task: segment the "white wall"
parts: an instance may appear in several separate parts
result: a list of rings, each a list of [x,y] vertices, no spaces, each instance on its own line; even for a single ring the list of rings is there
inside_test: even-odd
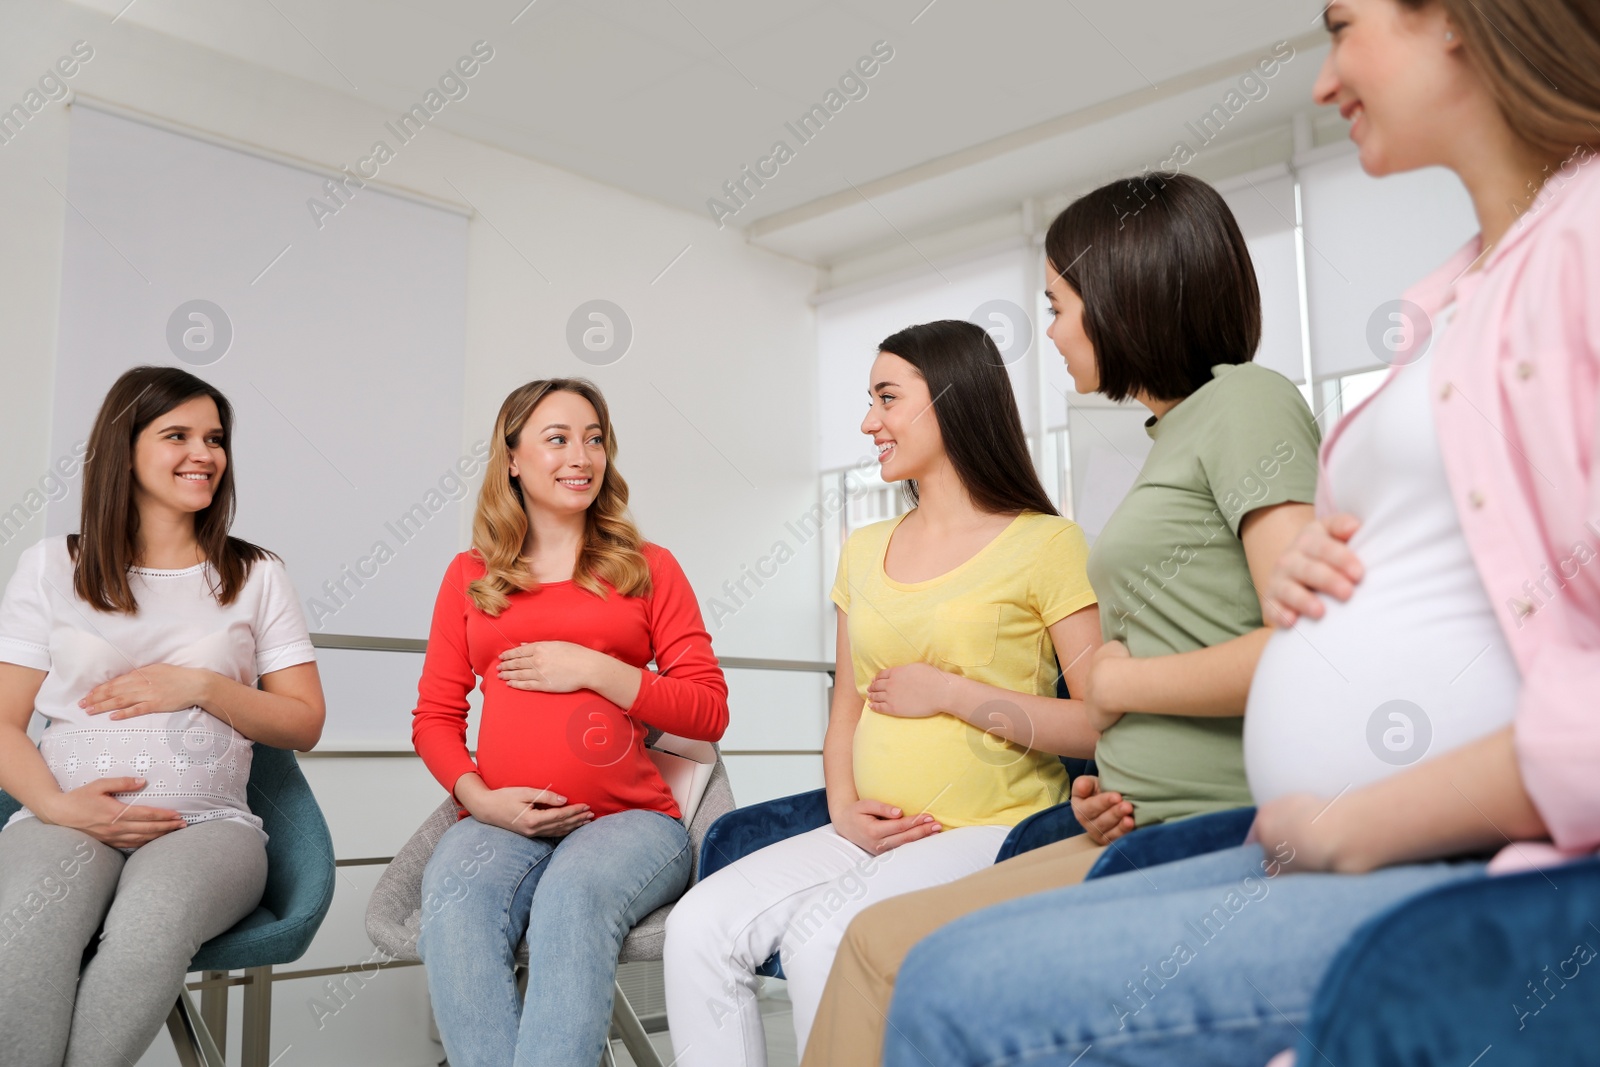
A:
[[[771,532],[815,499],[814,334],[807,298],[815,286],[815,270],[752,247],[707,221],[429,127],[382,170],[382,180],[463,206],[477,205],[469,236],[467,353],[463,448],[484,435],[505,392],[533,376],[583,373],[600,383],[613,407],[621,449],[619,463],[634,489],[635,512],[648,536],[674,550],[704,595],[769,546]],[[42,73],[77,40],[88,40],[96,52],[69,83],[77,92],[333,169],[361,157],[392,116],[318,87],[247,66],[140,29],[116,25],[69,5],[28,5],[13,13],[0,55],[4,71]],[[46,447],[63,222],[68,111],[52,102],[0,151],[0,189],[6,205],[7,254],[0,266],[0,343],[7,387],[0,396],[0,509],[23,502],[55,460]],[[810,656],[816,654],[815,575],[796,562],[717,637],[723,653]],[[610,366],[590,366],[572,356],[564,339],[568,317],[580,302],[599,297],[621,304],[632,320],[635,340],[625,358]],[[44,529],[40,525],[0,546],[0,570],[8,574],[20,550]],[[20,99],[37,74],[23,74],[0,86],[0,100]],[[477,76],[474,92],[494,92],[492,62]],[[471,42],[441,42],[441,63],[466,50]],[[373,373],[405,373],[372,351]],[[381,412],[354,411],[382,432]]]
[[[1026,433],[1034,433],[1038,423],[1034,384],[1040,343],[1049,344],[1027,313],[1033,303],[1027,266],[1030,252],[1020,240],[1014,248],[939,266],[930,264],[913,278],[869,288],[855,295],[833,295],[818,307],[819,444],[822,469],[847,469],[873,457],[872,443],[859,429],[868,405],[868,375],[881,340],[911,325],[944,319],[971,320],[979,309],[987,309],[982,324],[1006,347],[1001,354],[1013,384]],[[996,306],[1005,303],[1005,322],[995,323]],[[1013,316],[1025,321],[1011,324]]]
[[[703,599],[763,553],[816,497],[813,269],[747,245],[734,231],[551,167],[429,128],[398,152],[381,179],[477,211],[469,229],[465,378],[462,451],[487,433],[504,393],[532,377],[584,374],[599,383],[611,403],[635,514],[647,536],[673,550]],[[320,87],[276,75],[65,4],[38,3],[9,8],[0,46],[0,101],[14,102],[79,39],[95,50],[70,83],[77,92],[334,170],[363,156],[392,116]],[[33,513],[49,489],[52,388],[64,222],[69,112],[51,102],[0,150],[0,191],[6,244],[0,274],[0,514],[18,505]],[[317,981],[278,984],[273,1053],[294,1043],[296,1063],[428,1063],[419,970],[381,974],[371,991],[319,1032],[305,1003]],[[343,856],[389,854],[442,795],[416,760],[305,761]],[[820,571],[815,555],[802,553],[713,633],[719,654],[813,659],[821,653]],[[766,748],[818,748],[816,679],[784,674],[785,681],[736,682],[735,729]],[[591,366],[576,359],[564,341],[568,316],[583,301],[605,298],[623,307],[634,325],[632,348],[613,366]],[[359,919],[375,868],[342,869],[335,910],[303,966],[356,961],[367,952]],[[746,802],[765,786],[779,792],[821,782],[814,757],[750,756],[732,771]],[[0,536],[0,579],[9,578],[20,550],[44,534],[42,511],[19,533]],[[405,431],[356,404],[349,417],[367,420],[374,434]],[[352,353],[379,374],[404,374],[375,351]],[[473,42],[440,41],[441,68]],[[495,92],[492,62],[476,77],[473,92]],[[173,1062],[163,1035],[144,1062]],[[348,686],[330,695],[330,714],[339,714]],[[401,737],[408,707],[395,707]]]

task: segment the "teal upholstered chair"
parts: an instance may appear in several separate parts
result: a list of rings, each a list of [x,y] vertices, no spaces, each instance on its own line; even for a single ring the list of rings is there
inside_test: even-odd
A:
[[[225,972],[244,969],[243,1067],[266,1067],[269,1059],[271,992],[271,967],[294,961],[305,953],[330,906],[334,890],[335,866],[331,837],[322,814],[292,752],[255,743],[248,792],[250,810],[262,819],[267,835],[268,877],[260,906],[231,929],[200,946],[189,970],[206,972],[206,978],[219,983],[203,990],[203,1011],[197,1012],[187,990],[182,991],[167,1021],[183,1067],[222,1067],[227,1012]],[[0,824],[21,807],[15,799],[0,791]]]

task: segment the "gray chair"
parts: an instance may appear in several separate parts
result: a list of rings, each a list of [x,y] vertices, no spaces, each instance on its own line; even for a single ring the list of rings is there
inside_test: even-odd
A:
[[[375,888],[366,911],[366,930],[373,944],[394,959],[418,961],[416,946],[421,922],[421,885],[424,868],[442,835],[457,821],[455,801],[448,796],[393,858]],[[719,755],[710,782],[688,829],[693,860],[689,885],[698,879],[701,844],[709,828],[718,818],[735,808],[727,773]],[[614,985],[613,1020],[629,1053],[638,1067],[663,1067],[640,1020],[620,985]],[[624,939],[618,963],[657,961],[662,960],[667,916],[673,905],[668,904],[648,914]],[[526,967],[528,956],[525,942],[518,949],[516,960],[519,970]],[[612,1060],[608,1042],[602,1063],[610,1065]],[[653,731],[646,744],[659,735]]]

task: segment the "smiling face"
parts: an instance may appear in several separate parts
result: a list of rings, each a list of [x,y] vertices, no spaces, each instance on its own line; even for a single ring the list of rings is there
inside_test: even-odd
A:
[[[134,499],[141,511],[153,506],[184,514],[193,514],[209,507],[229,462],[223,443],[224,431],[215,401],[201,394],[154,418],[136,437],[133,451]]]
[[[1053,265],[1047,264],[1048,285],[1046,291],[1053,319],[1046,332],[1064,359],[1078,394],[1092,394],[1099,390],[1100,381],[1095,351],[1083,328],[1083,302],[1075,290],[1057,271]]]
[[[519,434],[517,446],[509,455],[511,477],[519,480],[525,504],[560,514],[584,512],[597,497],[607,469],[605,444],[597,411],[587,399],[576,393],[558,389],[545,396],[533,409]]]
[[[1396,0],[1334,0],[1323,15],[1331,37],[1331,46],[1312,93],[1318,105],[1336,106],[1351,123],[1350,136],[1358,147],[1363,170],[1377,177],[1450,161],[1452,151],[1473,146],[1460,144],[1462,130],[1474,125],[1482,92],[1460,55],[1461,42],[1438,3],[1415,10],[1405,8]]]
[[[870,407],[861,425],[861,431],[872,437],[879,454],[880,473],[885,481],[921,479],[946,459],[937,417],[924,417],[933,405],[927,382],[913,365],[898,355],[885,351],[878,354],[869,373]]]

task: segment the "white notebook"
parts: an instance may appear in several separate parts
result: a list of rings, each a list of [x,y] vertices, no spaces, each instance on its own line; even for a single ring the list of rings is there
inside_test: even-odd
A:
[[[689,826],[709,784],[717,759],[716,747],[710,742],[690,740],[663,732],[646,751],[667,784],[679,808],[684,826]]]

